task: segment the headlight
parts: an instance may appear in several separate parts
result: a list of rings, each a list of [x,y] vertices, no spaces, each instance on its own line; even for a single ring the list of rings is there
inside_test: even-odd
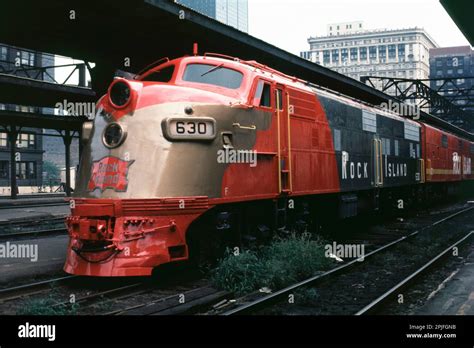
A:
[[[124,108],[130,103],[131,97],[131,88],[129,84],[124,79],[120,79],[113,82],[109,89],[109,100],[115,108]]]
[[[125,131],[120,124],[116,123],[112,123],[108,125],[105,127],[102,138],[104,145],[109,148],[115,148],[122,144],[125,139],[126,135]]]

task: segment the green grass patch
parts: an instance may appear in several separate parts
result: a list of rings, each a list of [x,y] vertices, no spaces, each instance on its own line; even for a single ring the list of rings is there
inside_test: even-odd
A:
[[[273,290],[279,289],[310,277],[321,271],[328,269],[333,263],[332,259],[325,257],[324,243],[320,239],[312,240],[310,235],[293,235],[285,239],[277,238],[269,245],[256,250],[248,250],[236,255],[229,253],[220,261],[218,267],[210,274],[214,286],[241,295],[251,292],[263,287],[267,287]]]

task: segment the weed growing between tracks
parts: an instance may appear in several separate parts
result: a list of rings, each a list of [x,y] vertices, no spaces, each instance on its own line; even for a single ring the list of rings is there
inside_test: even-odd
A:
[[[333,263],[332,259],[325,257],[324,242],[318,239],[314,240],[308,233],[301,235],[291,235],[288,239],[277,238],[269,245],[256,250],[248,250],[236,255],[229,253],[220,261],[218,266],[212,273],[212,281],[215,286],[221,289],[233,292],[237,295],[244,295],[263,287],[267,287],[273,290],[287,286],[312,276],[319,272],[329,269]],[[310,294],[312,298],[316,294]]]
[[[75,315],[78,308],[78,304],[73,304],[70,306],[54,306],[57,302],[54,294],[50,294],[48,297],[44,298],[37,299],[33,299],[25,301],[24,306],[22,310],[18,311],[18,315]]]

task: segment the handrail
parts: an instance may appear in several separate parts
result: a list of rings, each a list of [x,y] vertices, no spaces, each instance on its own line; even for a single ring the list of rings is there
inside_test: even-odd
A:
[[[289,183],[290,191],[294,191],[292,189],[292,172],[291,151],[291,129],[290,108],[290,97],[288,92],[286,92],[287,96],[287,114],[288,126],[287,124],[288,132],[288,159],[289,179]]]
[[[160,63],[163,61],[165,62],[169,62],[171,60],[167,57],[163,57],[155,61],[148,65],[138,72],[137,76],[139,76],[151,69],[155,67]]]
[[[233,123],[233,126],[236,127],[240,128],[241,129],[256,130],[257,127],[255,125],[247,126],[243,126],[239,123]]]
[[[278,156],[278,177],[279,193],[283,192],[282,191],[281,169],[281,150],[280,129],[280,111],[279,107],[280,103],[278,90],[276,89],[275,88],[276,100],[277,120],[277,136]]]

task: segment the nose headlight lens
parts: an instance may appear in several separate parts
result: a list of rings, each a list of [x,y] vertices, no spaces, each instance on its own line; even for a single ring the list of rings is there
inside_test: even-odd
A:
[[[103,142],[105,146],[109,148],[113,148],[117,147],[122,144],[125,139],[126,135],[126,133],[122,127],[122,126],[116,123],[112,123],[108,125],[107,125],[103,133]]]
[[[127,106],[130,101],[131,97],[131,89],[128,83],[123,80],[118,81],[113,83],[110,88],[109,93],[109,98],[114,107],[119,108],[123,108]]]

